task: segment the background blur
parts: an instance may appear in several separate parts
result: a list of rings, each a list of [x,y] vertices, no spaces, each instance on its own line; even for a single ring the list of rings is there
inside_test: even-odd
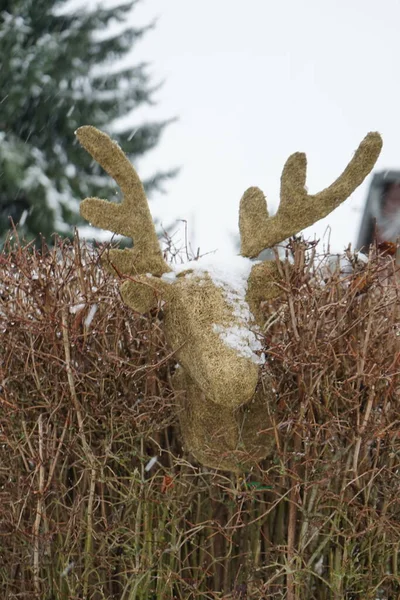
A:
[[[111,198],[115,188],[97,167],[93,173],[89,157],[77,146],[73,133],[79,125],[92,124],[111,133],[126,151],[149,189],[153,215],[158,224],[172,226],[173,240],[179,248],[187,236],[194,251],[230,251],[238,247],[238,209],[241,196],[249,186],[259,186],[266,194],[271,212],[277,210],[281,169],[291,152],[305,151],[308,158],[308,190],[314,194],[329,185],[341,172],[367,132],[375,129],[383,135],[384,148],[375,171],[395,171],[400,168],[399,127],[399,4],[397,0],[323,0],[247,0],[203,0],[199,2],[179,0],[43,0],[42,5],[28,0],[1,0],[0,71],[2,79],[0,145],[3,221],[9,219],[9,205],[26,195],[33,210],[16,213],[28,218],[47,236],[54,230],[51,220],[45,225],[39,204],[45,199],[58,215],[59,229],[66,236],[72,232],[80,199],[89,193]],[[320,237],[333,253],[356,241],[370,177],[342,207],[305,232],[308,238]],[[62,47],[64,20],[53,26],[52,39],[43,6],[78,12],[89,8],[97,10],[86,22],[85,29],[107,23],[99,38],[116,35],[125,53],[114,52],[115,41],[91,45],[79,31],[72,42]],[[113,79],[117,66],[126,75],[119,88]],[[134,27],[132,45],[121,33]],[[100,74],[96,82],[85,76],[93,70]],[[33,13],[37,36],[29,36]],[[75,26],[71,20],[69,35],[82,21],[78,17]],[[100,9],[113,9],[112,18],[102,13]],[[141,61],[150,65],[142,72]],[[56,68],[54,55],[62,66]],[[85,232],[92,238],[93,228]],[[180,166],[179,175],[171,177]]]
[[[231,248],[233,234],[237,234],[238,204],[243,191],[254,184],[263,189],[273,211],[278,205],[280,174],[286,158],[295,151],[306,151],[308,159],[308,188],[311,193],[320,191],[338,177],[367,131],[376,130],[382,134],[385,146],[375,170],[400,168],[399,81],[400,45],[398,31],[400,8],[398,1],[349,0],[282,0],[278,2],[269,0],[204,0],[200,3],[180,0],[146,0],[137,5],[133,17],[143,23],[157,17],[157,27],[135,48],[135,58],[151,61],[154,78],[166,80],[158,95],[159,106],[150,108],[152,116],[162,119],[176,114],[180,119],[170,127],[155,150],[143,160],[140,171],[144,176],[163,165],[182,165],[181,174],[169,184],[167,198],[155,194],[152,209],[165,223],[174,217],[188,220],[190,240],[203,251]],[[308,236],[330,238],[332,251],[339,252],[350,242],[355,242],[370,179],[343,206],[306,232]]]

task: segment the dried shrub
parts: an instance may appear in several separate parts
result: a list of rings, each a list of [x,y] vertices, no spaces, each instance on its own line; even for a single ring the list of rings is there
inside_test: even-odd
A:
[[[123,305],[115,278],[102,270],[98,251],[85,247],[76,239],[73,244],[58,240],[52,249],[8,248],[0,255],[0,586],[5,600],[36,598],[68,599],[277,598],[306,600],[396,598],[400,592],[397,561],[400,536],[399,475],[399,291],[394,259],[372,252],[367,264],[349,254],[349,273],[328,266],[329,258],[316,256],[314,248],[296,241],[286,250],[293,263],[278,264],[283,297],[264,306],[266,362],[259,384],[275,391],[275,402],[270,402],[268,432],[277,445],[273,458],[262,462],[243,477],[200,467],[182,448],[176,417],[181,405],[170,382],[176,363],[164,340],[162,314],[156,310],[146,318]]]

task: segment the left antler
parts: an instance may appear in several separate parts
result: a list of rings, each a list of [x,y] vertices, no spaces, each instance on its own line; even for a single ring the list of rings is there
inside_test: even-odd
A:
[[[82,145],[115,181],[120,187],[123,194],[123,201],[119,204],[96,198],[88,198],[83,201],[80,208],[81,215],[95,226],[132,238],[134,242],[134,249],[112,250],[108,253],[110,263],[122,274],[150,273],[159,276],[171,270],[162,255],[157,236],[145,193],[141,182],[135,170],[117,143],[111,140],[109,136],[91,126],[79,127],[76,133],[78,139]]]
[[[269,216],[265,197],[262,191],[256,187],[249,188],[244,194],[240,202],[239,224],[241,240],[241,255],[248,257],[256,257],[262,250],[269,248],[309,226],[329,214],[353,193],[373,168],[382,148],[382,140],[380,134],[376,132],[369,132],[361,143],[354,156],[344,171],[332,185],[315,195],[309,195],[305,188],[307,163],[305,153],[296,153],[290,156],[286,163],[281,176],[281,199],[277,213],[273,217]]]

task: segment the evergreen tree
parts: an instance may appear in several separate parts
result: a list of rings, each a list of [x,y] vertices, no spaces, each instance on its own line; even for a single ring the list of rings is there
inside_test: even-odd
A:
[[[138,0],[128,0],[113,8],[98,7],[67,11],[67,0],[0,0],[0,239],[9,228],[9,216],[20,225],[20,233],[28,240],[41,234],[48,240],[52,233],[70,234],[71,226],[81,222],[78,214],[79,200],[89,195],[109,198],[115,188],[109,178],[99,170],[87,154],[81,150],[75,140],[74,131],[81,125],[90,124],[109,132],[136,164],[139,157],[156,145],[167,122],[146,123],[129,130],[114,132],[112,126],[113,121],[145,103],[151,103],[155,87],[150,86],[145,64],[118,69],[118,60],[124,57],[151,26],[136,28],[125,25],[127,16]],[[149,182],[148,189],[159,186],[163,179],[175,173],[155,173]],[[107,34],[111,24],[119,24],[119,33]]]

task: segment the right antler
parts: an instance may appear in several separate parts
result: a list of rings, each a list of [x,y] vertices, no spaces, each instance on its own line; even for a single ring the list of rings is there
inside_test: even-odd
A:
[[[120,187],[123,194],[123,201],[118,204],[96,198],[87,198],[81,203],[80,208],[81,215],[95,226],[132,238],[134,242],[134,249],[116,250],[111,250],[108,254],[109,263],[119,272],[126,275],[149,273],[158,277],[171,270],[162,255],[157,236],[145,193],[141,182],[135,170],[117,143],[111,140],[109,136],[91,126],[85,126],[79,128],[76,132],[77,137],[81,144],[115,181]]]
[[[256,257],[262,250],[269,248],[309,226],[326,216],[348,198],[363,181],[372,169],[381,151],[382,141],[380,134],[376,132],[369,132],[361,143],[354,156],[344,171],[332,185],[315,195],[309,195],[305,189],[306,175],[306,156],[302,153],[296,153],[290,156],[286,163],[281,176],[281,201],[277,212],[273,217],[269,216],[265,197],[262,191],[256,187],[249,188],[244,194],[240,202],[239,224],[241,240],[241,255],[248,257]]]

